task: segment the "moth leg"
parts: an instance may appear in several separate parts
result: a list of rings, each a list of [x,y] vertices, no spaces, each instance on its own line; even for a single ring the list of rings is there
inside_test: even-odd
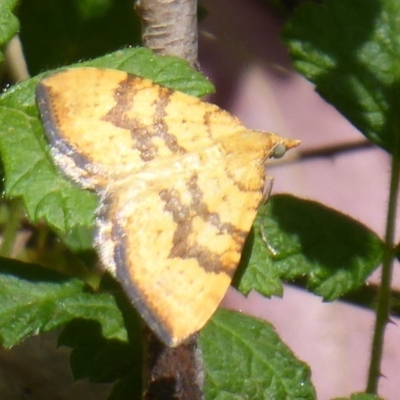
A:
[[[262,207],[266,206],[272,190],[274,179],[272,176],[268,175],[265,177],[265,181],[263,190],[263,194]],[[265,235],[264,225],[266,216],[264,214],[261,219],[259,227],[260,231],[260,234],[263,241],[270,251],[272,251],[271,247],[269,246],[268,241]]]
[[[274,179],[274,177],[267,175],[265,178],[264,186],[263,190],[262,201],[264,205],[267,204],[269,198],[272,190]]]

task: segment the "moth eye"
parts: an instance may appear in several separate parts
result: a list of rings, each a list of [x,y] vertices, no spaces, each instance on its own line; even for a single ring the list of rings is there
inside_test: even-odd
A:
[[[283,143],[279,143],[273,148],[272,152],[271,157],[276,158],[280,158],[284,156],[287,150],[284,144]]]

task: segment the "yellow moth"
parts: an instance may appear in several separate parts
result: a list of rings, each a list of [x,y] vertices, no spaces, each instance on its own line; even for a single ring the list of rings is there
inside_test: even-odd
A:
[[[93,189],[100,196],[100,206],[97,212],[97,232],[95,244],[103,263],[120,282],[133,304],[156,335],[168,346],[176,346],[189,336],[201,329],[214,312],[226,292],[239,261],[244,243],[263,197],[265,177],[265,162],[269,157],[282,156],[285,150],[297,146],[300,141],[284,139],[274,134],[246,129],[237,118],[214,105],[158,85],[149,80],[120,71],[94,68],[67,69],[42,80],[37,87],[37,100],[55,163],[71,178],[83,187]]]

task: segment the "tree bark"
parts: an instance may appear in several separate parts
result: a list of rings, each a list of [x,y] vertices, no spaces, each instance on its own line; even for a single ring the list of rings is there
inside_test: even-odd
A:
[[[197,0],[138,0],[135,5],[135,9],[141,19],[142,29],[142,41],[143,45],[153,50],[156,54],[165,55],[174,55],[187,60],[192,67],[198,68],[198,42],[197,19]]]
[[[143,400],[199,400],[204,398],[202,393],[204,377],[202,354],[198,344],[198,335],[192,335],[186,342],[175,348],[169,348],[162,344],[153,334],[149,333],[147,347],[147,352],[144,362],[148,367],[145,372],[144,379],[147,385]]]

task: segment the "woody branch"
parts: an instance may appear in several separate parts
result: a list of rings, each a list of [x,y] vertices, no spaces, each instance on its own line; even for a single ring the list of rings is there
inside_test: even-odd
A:
[[[166,55],[174,55],[187,60],[192,67],[197,68],[198,64],[198,44],[197,21],[197,0],[137,0],[135,9],[141,20],[142,28],[142,41],[143,45],[151,49],[157,54]]]
[[[186,399],[197,400],[203,399],[202,393],[204,376],[202,354],[197,342],[198,338],[195,334],[181,345],[176,348],[169,348],[165,346],[154,336],[150,330],[146,329],[144,369],[144,382],[145,388],[143,400],[154,400],[170,398],[182,400]],[[156,54],[165,55],[173,55],[187,60],[192,67],[198,68],[197,0],[136,0],[135,9],[141,20],[142,28],[142,41],[143,45],[153,50]]]

